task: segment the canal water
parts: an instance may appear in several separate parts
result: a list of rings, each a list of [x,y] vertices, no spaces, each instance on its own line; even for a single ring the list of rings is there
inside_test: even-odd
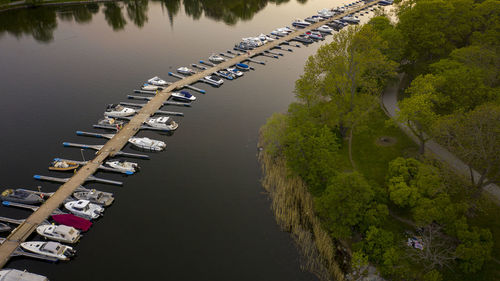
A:
[[[260,184],[261,172],[256,158],[258,129],[273,112],[283,112],[293,100],[294,81],[300,76],[305,61],[322,43],[317,43],[307,47],[297,48],[278,60],[261,57],[268,65],[254,65],[255,69],[236,81],[227,81],[218,89],[202,84],[195,85],[208,91],[205,95],[194,93],[198,98],[191,108],[164,106],[164,110],[185,112],[185,117],[174,117],[181,127],[172,135],[141,131],[138,135],[166,141],[166,152],[152,154],[150,161],[137,160],[142,168],[138,174],[127,177],[110,173],[97,173],[97,177],[123,181],[126,185],[118,187],[90,183],[85,186],[115,193],[115,202],[84,236],[76,246],[78,256],[71,261],[54,264],[26,258],[13,258],[7,266],[45,275],[52,280],[278,280],[316,280],[311,273],[301,271],[299,255],[289,235],[281,230],[275,223],[267,196]],[[54,191],[59,185],[33,180],[33,174],[70,177],[71,173],[54,173],[47,170],[48,163],[55,157],[80,160],[92,158],[94,152],[62,147],[64,141],[88,144],[102,144],[104,140],[74,135],[76,130],[99,131],[90,126],[100,119],[107,104],[123,101],[148,78],[158,75],[172,82],[166,73],[206,58],[213,52],[225,51],[243,37],[269,32],[274,28],[289,25],[294,18],[304,18],[322,8],[340,5],[342,1],[313,0],[255,1],[234,0],[222,1],[131,1],[60,7],[30,9],[0,13],[0,146],[3,150],[0,165],[0,188],[40,188],[44,191]],[[15,218],[26,218],[31,212],[1,206],[0,215]],[[136,152],[128,146],[125,151]],[[33,235],[32,240],[42,239]]]

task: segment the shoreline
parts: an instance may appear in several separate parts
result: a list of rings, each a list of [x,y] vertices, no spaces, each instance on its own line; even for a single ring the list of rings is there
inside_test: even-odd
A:
[[[47,2],[35,3],[37,4],[29,3],[22,3],[13,5],[9,4],[1,5],[0,8],[0,13],[14,10],[30,8],[34,8],[46,6],[68,6],[72,5],[91,4],[95,3],[114,2],[118,2],[121,0],[88,0],[80,1],[82,0],[74,1],[66,1],[60,2],[56,1]]]

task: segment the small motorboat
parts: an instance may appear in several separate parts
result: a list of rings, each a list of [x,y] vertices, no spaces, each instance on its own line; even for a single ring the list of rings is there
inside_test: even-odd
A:
[[[234,78],[232,74],[232,73],[229,72],[224,70],[220,70],[213,73],[220,77],[224,78],[228,80],[233,80]]]
[[[69,171],[77,169],[79,166],[79,164],[75,162],[67,161],[68,160],[55,159],[50,163],[48,168],[49,170],[58,171]]]
[[[294,37],[293,40],[306,44],[309,44],[314,42],[315,41],[308,36],[301,35],[301,36]]]
[[[280,30],[276,30],[278,29],[271,31],[271,35],[274,35],[279,37],[283,37],[289,34],[288,33],[288,32]]]
[[[122,127],[126,124],[126,122],[121,120],[115,119],[116,118],[105,117],[105,118],[98,121],[98,125],[107,127],[114,128],[118,129]]]
[[[76,201],[71,201],[64,204],[65,208],[72,213],[83,218],[91,220],[92,219],[96,219],[101,216],[104,211],[103,207],[96,204],[90,203],[90,201],[88,200],[80,200]]]
[[[136,163],[125,161],[107,161],[103,164],[106,166],[116,169],[126,172],[128,171],[134,173],[138,171],[139,169],[139,165]]]
[[[177,73],[178,72],[185,75],[191,75],[196,73],[196,71],[194,71],[194,70],[187,67],[180,67],[177,69]]]
[[[317,29],[319,32],[331,34],[333,31],[334,30],[330,27],[326,25],[323,25],[318,28]]]
[[[235,78],[237,78],[243,76],[243,72],[242,72],[235,68],[227,68],[226,70],[232,73]]]
[[[134,109],[122,106],[123,105],[115,104],[112,104],[108,105],[104,114],[105,117],[125,117],[130,116],[135,114],[136,112]]]
[[[162,129],[168,131],[173,131],[177,129],[178,128],[178,124],[169,117],[165,116],[160,116],[162,117],[156,117],[148,118],[145,124],[151,127],[156,128]],[[154,151],[158,151],[155,148]],[[158,141],[158,142],[163,143],[163,142]],[[166,146],[162,148],[164,148],[167,146],[165,145]]]
[[[284,31],[288,33],[291,33],[297,30],[292,28],[291,28],[287,26],[279,28],[276,30]]]
[[[259,47],[263,45],[264,43],[263,41],[256,37],[249,37],[247,38],[242,38],[242,42],[246,42],[247,43],[253,47]]]
[[[204,79],[205,82],[217,87],[223,84],[224,80],[214,75],[211,75],[204,77]]]
[[[175,99],[185,101],[195,101],[196,99],[196,97],[188,92],[186,91],[183,91],[179,92],[172,92],[171,96]]]
[[[11,227],[8,225],[4,223],[0,223],[0,232],[6,232],[11,230]]]
[[[292,25],[297,27],[301,27],[301,28],[309,26],[311,23],[305,21],[300,19],[295,19],[292,23]]]
[[[141,90],[148,91],[153,91],[162,90],[163,88],[159,86],[155,85],[151,85],[151,84],[146,83],[141,86]]]
[[[246,64],[240,63],[238,63],[234,66],[237,66],[235,67],[241,70],[248,71],[250,68],[250,66]]]
[[[51,242],[33,241],[31,242],[24,242],[19,245],[23,248],[28,251],[42,255],[56,258],[60,260],[67,260],[71,257],[75,255],[75,252],[72,247],[56,242]]]
[[[75,243],[79,240],[80,236],[80,231],[79,231],[73,227],[68,226],[64,225],[55,225],[48,224],[44,225],[41,225],[36,228],[37,233],[45,238],[60,242],[67,243]]]
[[[216,54],[212,54],[209,58],[210,61],[214,63],[220,63],[226,60],[221,56]]]
[[[166,81],[162,79],[157,76],[154,77],[146,81],[149,82],[147,83],[157,86],[164,86],[168,84],[168,82],[166,82]]]
[[[138,148],[150,151],[157,151],[155,152],[163,151],[166,147],[166,143],[162,141],[154,140],[150,139],[146,137],[140,138],[134,138],[129,138],[129,142]]]
[[[0,198],[3,201],[15,202],[17,203],[33,205],[34,204],[38,204],[43,202],[43,198],[40,196],[34,193],[19,189],[6,189],[1,193]]]
[[[310,16],[312,17],[308,17],[303,20],[310,23],[316,23],[324,19],[318,16]]]
[[[320,32],[310,31],[308,31],[304,34],[311,38],[315,40],[324,40],[324,38],[321,34]]]
[[[235,48],[245,50],[251,50],[255,48],[255,46],[252,46],[251,43],[247,42],[240,42],[237,44],[235,44]]]
[[[4,269],[0,270],[0,280],[3,281],[48,281],[50,280],[46,277],[41,275],[15,269]]]
[[[51,216],[54,221],[60,224],[71,226],[82,231],[86,231],[89,230],[92,225],[92,222],[88,220],[81,217],[76,216],[72,214],[60,214],[58,215],[53,215]]]
[[[257,37],[262,41],[264,41],[271,42],[275,40],[275,39],[268,36],[262,33]]]
[[[328,9],[324,8],[324,9],[318,11],[318,15],[322,16],[320,17],[330,18],[336,14],[332,11]]]
[[[346,16],[341,19],[341,21],[342,21],[353,24],[357,24],[361,21],[360,20],[355,18],[352,16]]]
[[[106,207],[112,204],[114,200],[113,194],[112,193],[104,192],[93,189],[92,190],[84,191],[78,191],[73,193],[73,197],[74,197],[79,200],[87,200],[91,203],[99,205]]]

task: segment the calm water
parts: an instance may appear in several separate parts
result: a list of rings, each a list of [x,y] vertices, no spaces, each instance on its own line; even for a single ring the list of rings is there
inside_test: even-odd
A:
[[[321,45],[317,43],[300,49],[278,60],[262,58],[268,65],[260,66],[237,81],[227,81],[219,90],[203,84],[196,85],[207,90],[207,95],[195,94],[199,98],[191,108],[167,107],[163,109],[185,112],[185,117],[175,117],[181,127],[171,136],[141,131],[138,135],[167,141],[167,151],[153,155],[150,161],[139,161],[142,169],[139,174],[127,177],[102,172],[95,176],[125,181],[123,188],[90,183],[86,186],[116,193],[116,201],[95,224],[76,247],[78,255],[73,261],[54,264],[31,259],[13,258],[8,266],[46,275],[53,280],[315,280],[314,275],[299,270],[299,255],[288,234],[280,231],[273,218],[267,197],[259,181],[261,174],[256,158],[256,145],[259,128],[273,112],[284,111],[293,99],[293,84],[301,73],[305,60]],[[59,185],[32,180],[34,173],[68,178],[71,174],[49,173],[46,166],[53,157],[81,159],[80,149],[62,147],[63,141],[101,145],[102,140],[75,136],[75,130],[97,131],[90,126],[101,117],[106,104],[122,101],[147,78],[157,75],[167,78],[167,72],[208,57],[211,52],[227,50],[242,37],[271,31],[275,27],[289,25],[293,18],[307,16],[322,8],[337,6],[341,1],[312,0],[306,1],[204,1],[186,0],[162,2],[133,1],[84,6],[16,11],[0,14],[0,88],[2,109],[0,113],[0,145],[3,149],[0,172],[0,188],[24,187],[33,188],[41,184],[43,191],[53,191]],[[0,215],[24,219],[29,211],[0,207]],[[91,158],[94,151],[84,151],[84,158]]]

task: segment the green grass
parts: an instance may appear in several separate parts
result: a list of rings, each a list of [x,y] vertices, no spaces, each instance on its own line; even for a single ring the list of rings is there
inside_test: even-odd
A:
[[[413,157],[418,155],[418,147],[405,133],[395,126],[386,126],[386,120],[389,119],[379,107],[372,112],[368,122],[364,127],[353,135],[352,151],[355,164],[357,168],[368,180],[372,180],[383,186],[385,182],[385,178],[389,162],[398,157]],[[382,137],[387,137],[394,138],[396,141],[393,145],[382,146],[376,143]]]

